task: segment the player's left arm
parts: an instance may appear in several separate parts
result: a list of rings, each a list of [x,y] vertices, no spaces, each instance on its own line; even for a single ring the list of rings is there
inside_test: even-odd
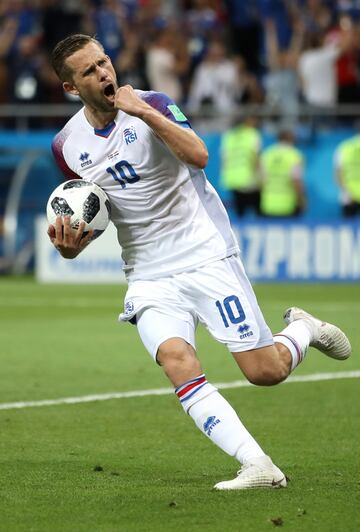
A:
[[[204,143],[191,128],[185,128],[168,118],[139,96],[130,85],[126,85],[117,89],[115,100],[115,107],[132,116],[136,116],[145,122],[163,141],[178,158],[185,163],[199,168],[203,168],[207,165],[208,159],[208,152]]]

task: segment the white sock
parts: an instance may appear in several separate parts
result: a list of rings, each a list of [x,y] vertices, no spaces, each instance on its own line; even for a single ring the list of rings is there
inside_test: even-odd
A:
[[[183,408],[192,418],[199,429],[203,432],[220,448],[228,454],[235,457],[241,463],[266,455],[261,448],[242,423],[235,411],[231,406],[218,392],[214,386],[207,382],[204,375],[201,375],[197,378],[189,381],[176,389],[176,392],[182,403]],[[184,394],[180,395],[184,390],[188,391]]]
[[[295,369],[305,357],[311,340],[312,334],[309,327],[304,320],[296,320],[288,325],[284,330],[274,336],[274,341],[283,344],[289,349],[292,358],[291,371]]]

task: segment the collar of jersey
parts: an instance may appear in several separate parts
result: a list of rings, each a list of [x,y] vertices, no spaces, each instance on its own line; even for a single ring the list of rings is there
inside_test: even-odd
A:
[[[116,121],[112,121],[109,125],[104,128],[100,129],[94,128],[94,131],[95,135],[100,136],[107,139],[114,129],[116,125]]]

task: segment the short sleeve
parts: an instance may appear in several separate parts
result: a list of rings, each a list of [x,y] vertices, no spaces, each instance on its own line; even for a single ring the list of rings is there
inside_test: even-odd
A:
[[[165,94],[163,93],[152,91],[148,91],[139,94],[141,98],[155,109],[172,121],[183,127],[187,128],[191,128],[191,124],[187,118],[173,100]]]
[[[81,177],[71,169],[66,162],[63,152],[63,147],[67,136],[64,131],[61,131],[53,140],[51,147],[54,158],[57,165],[62,173],[66,179],[78,179]]]

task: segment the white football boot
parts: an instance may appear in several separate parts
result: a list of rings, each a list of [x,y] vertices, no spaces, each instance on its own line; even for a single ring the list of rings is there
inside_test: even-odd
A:
[[[213,488],[217,490],[236,490],[258,488],[278,488],[287,486],[287,481],[286,477],[278,467],[274,465],[269,456],[264,456],[255,458],[245,463],[238,472],[237,477],[232,480],[219,482]]]
[[[312,333],[312,338],[310,342],[310,346],[314,347],[329,357],[340,360],[345,360],[351,355],[351,345],[347,337],[341,329],[334,325],[320,320],[301,309],[296,307],[291,307],[284,312],[284,319],[287,324],[289,324],[296,320],[302,319],[306,321],[309,326]]]

